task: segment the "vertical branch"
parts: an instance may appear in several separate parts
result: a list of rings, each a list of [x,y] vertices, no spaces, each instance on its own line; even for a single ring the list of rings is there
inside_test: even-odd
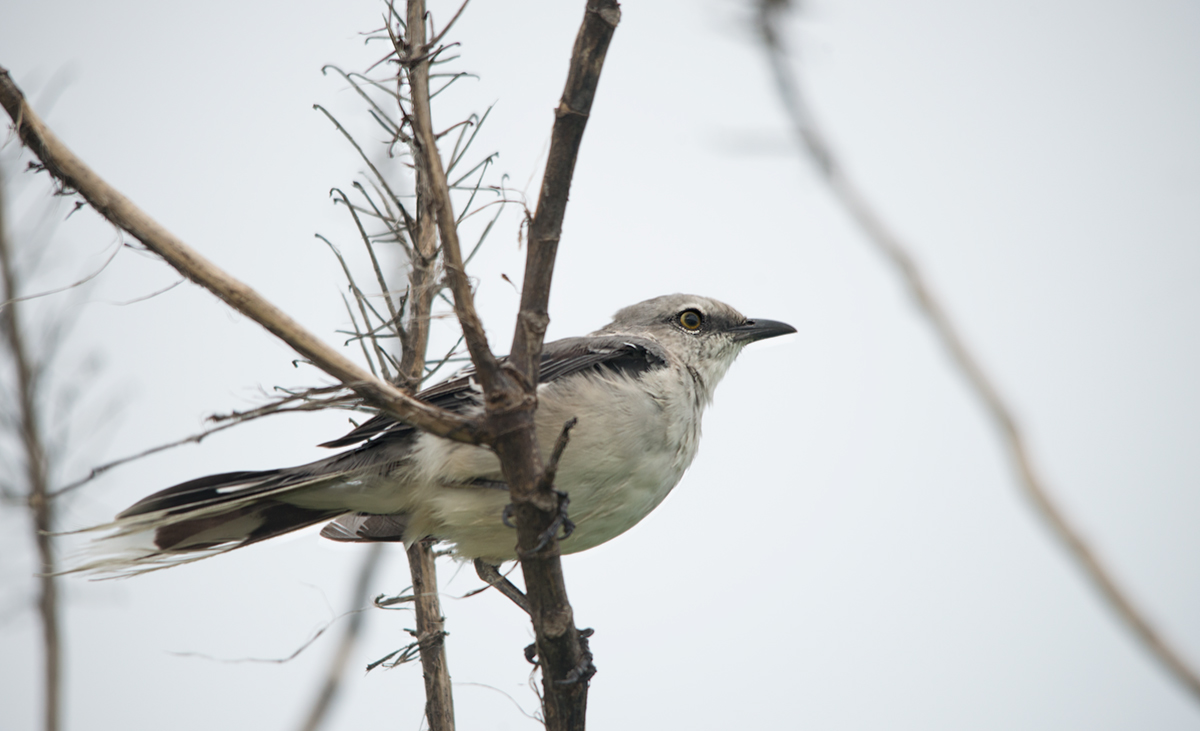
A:
[[[589,0],[572,56],[566,91],[559,107],[539,204],[535,236],[531,235],[517,334],[510,363],[503,365],[492,354],[474,307],[472,293],[463,266],[451,200],[430,117],[427,68],[430,50],[425,41],[423,0],[409,0],[407,36],[399,54],[410,70],[414,138],[422,154],[416,162],[430,182],[449,282],[454,294],[455,307],[484,395],[489,442],[500,460],[514,506],[518,532],[518,551],[527,588],[539,662],[543,676],[543,706],[547,729],[584,729],[588,680],[595,671],[575,623],[563,580],[556,530],[561,501],[545,472],[534,427],[536,403],[536,376],[547,318],[546,308],[559,235],[575,160],[607,48],[621,13],[615,0]]]
[[[435,204],[436,197],[432,192],[428,166],[421,163],[426,151],[422,144],[413,141],[409,146],[415,161],[416,191],[417,195],[415,229],[410,232],[413,245],[413,256],[410,264],[406,343],[402,363],[402,377],[415,386],[421,383],[424,372],[433,299],[437,290],[437,228]],[[445,635],[432,541],[420,540],[411,545],[407,551],[414,598],[417,638],[426,690],[426,715],[431,731],[453,731],[455,727],[453,698],[444,639]],[[424,101],[428,102],[428,64],[418,64],[420,71],[408,66],[408,78],[412,99],[423,97],[415,89],[420,84],[424,90]],[[424,23],[424,7],[414,10],[411,4],[408,9],[407,27],[408,39],[421,38],[419,46],[423,45]]]
[[[559,509],[560,495],[553,490],[552,479],[546,479],[531,425],[528,432],[502,433],[494,444],[505,465],[516,511],[519,555],[536,636],[538,656],[543,668],[543,704],[548,729],[583,729],[585,725],[588,680],[596,669],[574,623],[573,611],[566,592],[557,538],[553,537],[541,552],[536,549],[548,531],[555,531],[555,511]],[[521,302],[510,358],[511,366],[534,395],[540,356],[548,320],[547,306],[555,260],[575,165],[608,47],[621,16],[616,0],[589,0],[573,49],[565,89],[555,113],[555,120],[535,216],[530,228]],[[509,464],[529,470],[523,475],[509,475]]]
[[[24,454],[28,506],[31,511],[35,541],[39,558],[39,585],[38,612],[42,627],[44,663],[44,730],[57,731],[60,725],[61,661],[61,642],[55,562],[51,534],[53,527],[53,507],[49,493],[48,462],[43,442],[37,404],[38,374],[22,332],[18,311],[20,303],[7,301],[18,296],[17,288],[18,274],[7,236],[3,194],[4,180],[0,174],[0,324],[17,376],[17,422]]]
[[[413,604],[416,620],[416,634],[426,691],[426,716],[430,731],[453,731],[455,727],[453,698],[445,647],[444,618],[440,609],[435,560],[432,541],[422,540],[413,544],[407,551],[413,587]]]
[[[355,184],[376,216],[407,255],[407,286],[398,311],[393,304],[391,291],[374,251],[374,237],[366,231],[353,203],[343,195],[340,200],[345,203],[366,246],[387,306],[388,321],[401,343],[395,383],[409,393],[417,391],[425,378],[433,300],[442,287],[439,277],[436,217],[428,178],[422,165],[415,165],[415,216],[410,215],[371,160],[339,123],[339,127],[366,162],[384,190],[376,186],[382,210],[362,186]],[[426,693],[426,715],[431,731],[451,731],[455,728],[452,693],[444,640],[445,634],[432,541],[418,541],[406,550],[413,589],[413,609],[416,623],[417,653],[421,661]],[[316,731],[326,718],[340,684],[343,670],[365,617],[357,613],[345,630],[320,692],[304,722],[303,731]],[[407,143],[414,159],[420,159],[422,150],[404,129],[412,124],[403,107],[409,80],[408,67],[401,63],[394,78],[395,92],[390,95],[397,103],[402,121],[397,123],[360,88],[359,92],[374,109],[376,120],[387,120],[396,140]],[[373,544],[360,566],[353,601],[356,607],[366,601],[369,579],[380,561],[382,544]],[[394,41],[400,37],[391,31],[395,5],[388,3],[389,15],[384,19]],[[366,327],[362,337],[377,341],[374,327]],[[342,74],[357,89],[358,85],[350,76]]]
[[[1153,626],[1050,495],[1034,467],[1024,436],[1011,409],[966,343],[903,242],[887,224],[840,163],[826,136],[815,122],[791,68],[786,50],[780,38],[779,17],[787,8],[789,0],[758,0],[758,30],[768,57],[777,92],[792,125],[796,138],[817,166],[833,194],[865,233],[869,242],[891,262],[934,331],[1000,431],[1022,487],[1051,530],[1063,544],[1110,607],[1175,678],[1200,701],[1200,676]]]
[[[499,369],[497,361],[490,349],[482,324],[474,307],[473,294],[465,271],[448,184],[432,128],[428,73],[431,54],[426,44],[424,0],[409,0],[407,7],[407,24],[404,47],[398,50],[402,62],[408,69],[412,108],[413,147],[417,170],[422,171],[432,200],[432,206],[441,240],[446,272],[454,298],[455,308],[472,361],[476,364],[480,381],[485,393],[495,390],[494,378]]]
[[[618,3],[613,0],[588,0],[584,19],[576,39],[564,92],[556,109],[551,141],[535,214],[528,233],[528,249],[520,309],[510,357],[514,367],[530,382],[536,381],[538,359],[549,319],[547,308],[554,264],[575,165],[608,47],[621,15]]]

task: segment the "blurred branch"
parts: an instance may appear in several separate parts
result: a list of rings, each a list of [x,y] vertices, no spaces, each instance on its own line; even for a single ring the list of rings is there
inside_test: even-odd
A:
[[[357,611],[352,614],[335,650],[333,659],[326,668],[325,678],[301,727],[302,731],[316,731],[326,719],[339,690],[344,673],[349,664],[351,653],[361,633],[367,612]],[[361,608],[367,604],[371,589],[371,582],[382,559],[384,544],[374,543],[368,547],[363,557],[352,592],[352,607]]]
[[[827,137],[815,122],[791,65],[781,35],[781,17],[789,8],[789,0],[757,0],[758,31],[771,68],[776,90],[792,125],[795,136],[823,176],[832,193],[866,234],[868,240],[892,263],[935,332],[999,428],[1023,488],[1056,536],[1061,540],[1108,604],[1176,679],[1200,701],[1200,676],[1153,626],[1048,493],[1044,482],[1034,468],[1025,437],[1012,411],[965,342],[906,247],[843,168]]]
[[[21,139],[38,157],[49,172],[66,186],[78,192],[107,220],[127,231],[185,276],[215,294],[232,307],[266,328],[310,361],[395,418],[438,436],[476,444],[485,440],[486,435],[481,425],[472,420],[423,403],[367,372],[308,331],[248,286],[225,273],[173,235],[104,181],[59,141],[30,108],[6,69],[0,68],[0,102],[13,120]]]
[[[0,302],[8,301],[7,307],[0,308],[0,329],[16,375],[17,405],[14,425],[19,433],[25,465],[26,502],[32,518],[34,537],[39,557],[38,578],[39,585],[38,612],[42,627],[44,696],[43,715],[45,731],[57,731],[60,725],[62,647],[55,561],[52,537],[54,515],[49,486],[48,463],[38,405],[39,371],[28,348],[19,318],[18,287],[19,276],[7,233],[3,172],[0,168]]]

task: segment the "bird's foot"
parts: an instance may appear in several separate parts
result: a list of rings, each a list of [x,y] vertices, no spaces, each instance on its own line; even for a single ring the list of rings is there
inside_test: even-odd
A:
[[[570,520],[568,510],[570,502],[568,494],[562,491],[554,490],[555,494],[559,499],[555,517],[549,526],[540,534],[537,545],[530,551],[522,553],[530,555],[539,553],[544,549],[551,539],[556,536],[561,527],[562,535],[558,537],[561,541],[572,535],[576,527],[575,523]],[[508,528],[517,528],[511,521],[516,507],[511,503],[505,506],[502,513],[502,523]]]
[[[541,552],[550,541],[557,535],[560,527],[563,531],[560,540],[568,538],[574,532],[576,525],[570,520],[568,509],[570,501],[568,495],[564,491],[555,490],[555,494],[559,499],[555,517],[549,526],[539,536],[539,541],[531,553],[535,554]]]
[[[588,640],[594,633],[593,628],[578,629],[581,654],[579,663],[567,673],[566,677],[555,681],[556,686],[563,687],[573,685],[581,682],[586,683],[596,674],[597,670],[593,663],[593,656],[590,650]],[[539,665],[536,644],[529,644],[524,651],[526,660],[533,665]]]
[[[593,663],[593,657],[587,639],[595,633],[591,627],[579,630],[579,638],[581,653],[580,661],[563,679],[556,681],[556,686],[563,687],[573,685],[581,682],[585,684],[596,674],[597,669]]]

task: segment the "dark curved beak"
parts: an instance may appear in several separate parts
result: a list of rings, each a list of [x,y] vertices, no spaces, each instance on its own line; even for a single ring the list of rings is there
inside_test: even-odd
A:
[[[763,319],[751,319],[740,325],[734,326],[728,330],[735,341],[748,343],[788,334],[795,333],[796,329],[788,324],[778,321]]]

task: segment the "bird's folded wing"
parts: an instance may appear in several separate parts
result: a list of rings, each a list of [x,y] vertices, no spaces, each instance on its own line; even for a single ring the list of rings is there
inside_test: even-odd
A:
[[[542,352],[538,382],[544,384],[590,369],[605,369],[634,376],[667,364],[666,352],[656,341],[634,336],[604,335],[569,338],[547,343]],[[482,393],[476,380],[474,368],[468,367],[454,376],[417,394],[418,399],[447,410],[461,412],[480,405]],[[415,428],[381,413],[367,421],[343,437],[318,445],[333,448],[349,446],[385,435],[389,439],[409,436]]]

